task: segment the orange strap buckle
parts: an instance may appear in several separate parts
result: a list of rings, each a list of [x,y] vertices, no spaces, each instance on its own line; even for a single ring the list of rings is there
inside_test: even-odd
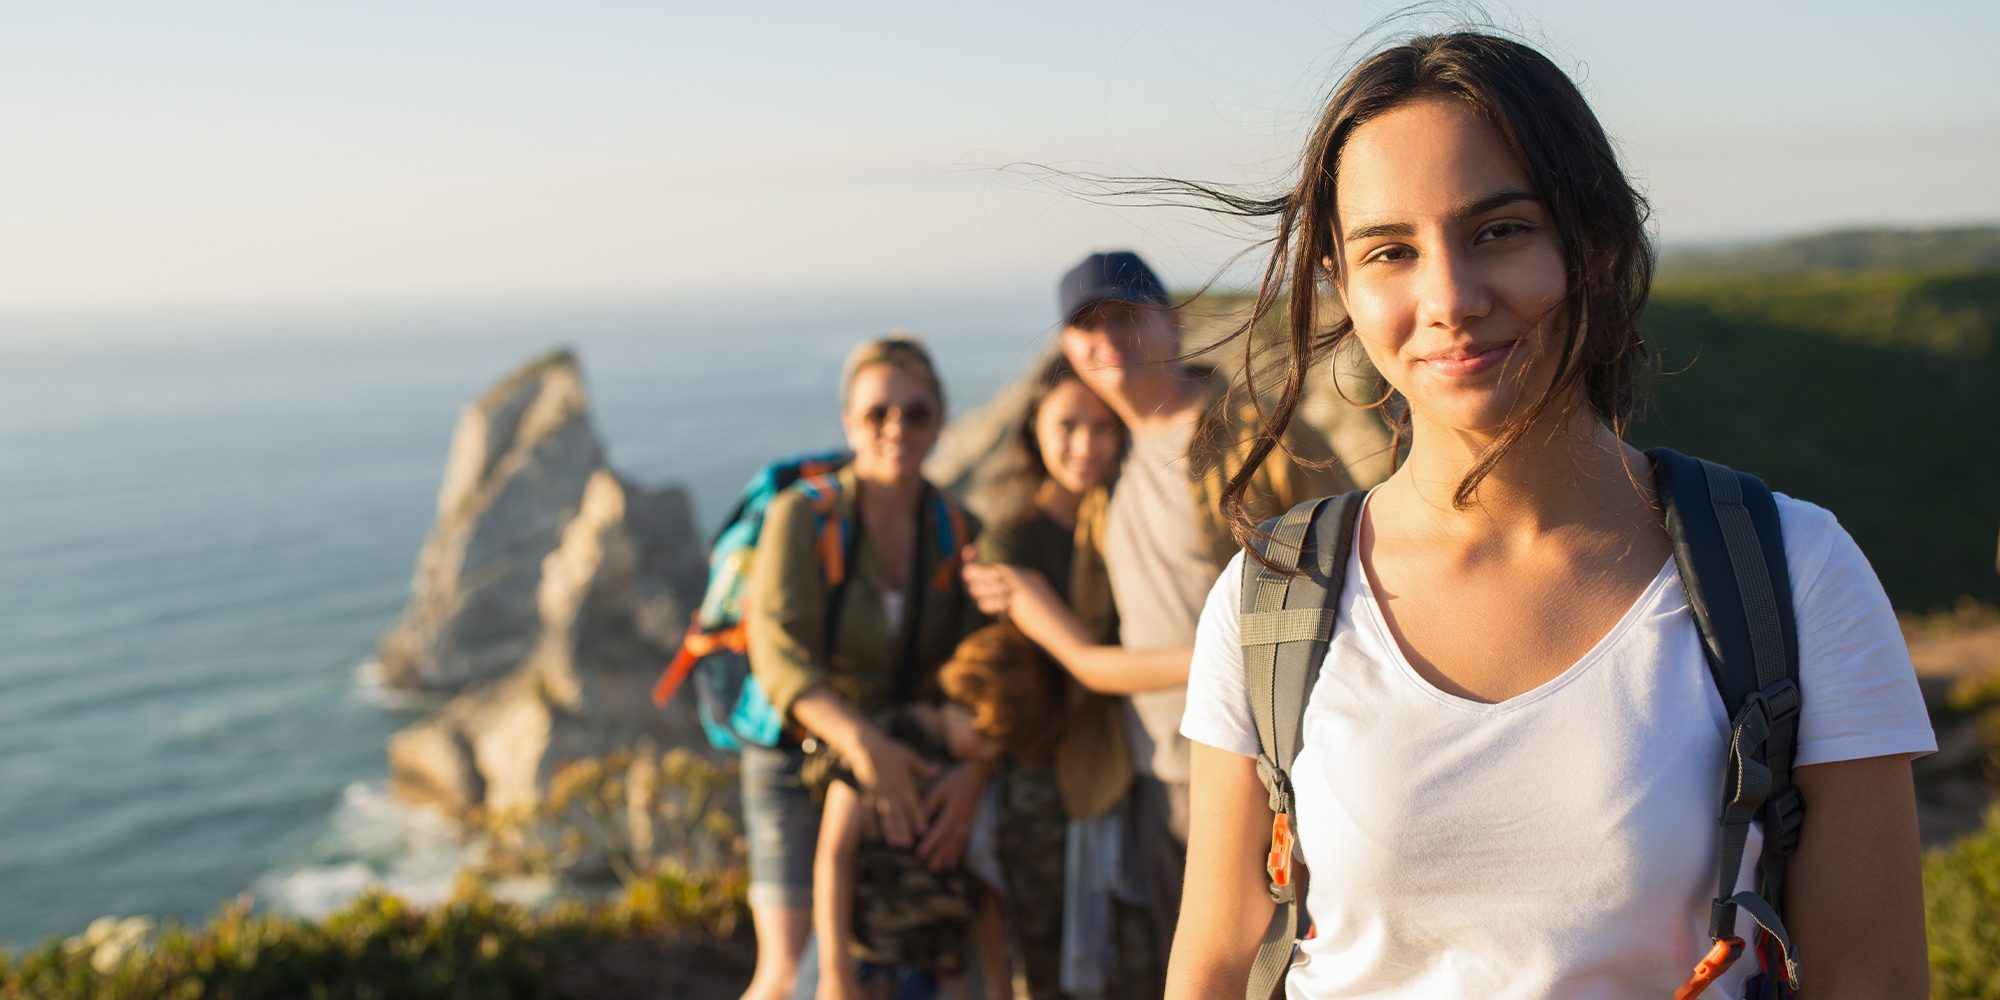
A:
[[[1291,874],[1294,840],[1286,813],[1279,813],[1274,816],[1270,852],[1267,859],[1267,870],[1273,889],[1288,888],[1291,884]]]
[[[1674,1000],[1695,1000],[1740,957],[1746,944],[1742,938],[1732,936],[1718,939],[1704,958],[1696,965],[1690,978],[1673,995]]]

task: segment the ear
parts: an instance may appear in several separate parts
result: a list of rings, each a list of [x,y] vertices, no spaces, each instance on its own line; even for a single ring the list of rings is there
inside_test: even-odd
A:
[[[1320,264],[1334,288],[1344,311],[1347,309],[1347,298],[1345,276],[1337,258],[1338,248],[1334,254],[1323,255],[1320,260]]]

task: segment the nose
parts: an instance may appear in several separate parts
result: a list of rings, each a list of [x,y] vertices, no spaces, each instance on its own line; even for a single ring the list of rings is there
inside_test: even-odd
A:
[[[1467,329],[1471,322],[1488,314],[1492,306],[1492,291],[1478,265],[1462,250],[1447,249],[1425,255],[1419,262],[1418,293],[1419,323],[1424,326],[1454,331]]]
[[[1070,433],[1064,442],[1065,446],[1064,450],[1066,458],[1072,457],[1091,458],[1092,432],[1090,428],[1080,427]]]

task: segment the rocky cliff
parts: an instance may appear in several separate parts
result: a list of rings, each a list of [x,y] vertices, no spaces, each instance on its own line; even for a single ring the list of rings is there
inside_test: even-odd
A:
[[[645,737],[667,746],[700,740],[686,703],[664,713],[649,700],[649,687],[673,652],[702,586],[704,554],[684,491],[638,487],[605,465],[576,360],[564,351],[531,363],[501,381],[462,412],[447,461],[436,523],[419,556],[410,605],[380,646],[384,677],[398,686],[457,691],[441,711],[393,736],[388,747],[393,787],[405,799],[437,805],[453,816],[516,812],[537,805],[552,773],[570,761],[630,748]]]
[[[534,618],[542,561],[556,548],[564,527],[581,502],[587,482],[603,466],[603,453],[589,420],[587,396],[573,355],[556,352],[515,371],[463,409],[454,434],[437,503],[436,522],[419,555],[408,608],[380,644],[377,657],[385,683],[405,689],[455,690],[471,682],[495,678],[514,668],[532,648],[536,633],[520,625]]]

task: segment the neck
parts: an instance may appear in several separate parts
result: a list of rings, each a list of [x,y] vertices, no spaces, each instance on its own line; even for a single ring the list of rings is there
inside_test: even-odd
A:
[[[1199,378],[1191,369],[1177,363],[1167,363],[1143,369],[1140,377],[1128,380],[1115,391],[1103,393],[1105,401],[1129,428],[1142,433],[1170,426],[1185,419],[1197,409],[1200,397],[1198,390]]]
[[[1415,422],[1410,456],[1386,487],[1405,495],[1422,514],[1422,531],[1480,548],[1526,544],[1563,528],[1652,517],[1653,501],[1649,467],[1642,454],[1623,442],[1585,407],[1563,417],[1553,416],[1537,424],[1511,446],[1474,489],[1470,508],[1459,510],[1452,503],[1459,485],[1494,439],[1492,435],[1474,434]]]
[[[1066,528],[1074,528],[1081,499],[1080,495],[1063,487],[1052,477],[1045,477],[1035,492],[1034,503],[1037,509],[1056,524]]]

